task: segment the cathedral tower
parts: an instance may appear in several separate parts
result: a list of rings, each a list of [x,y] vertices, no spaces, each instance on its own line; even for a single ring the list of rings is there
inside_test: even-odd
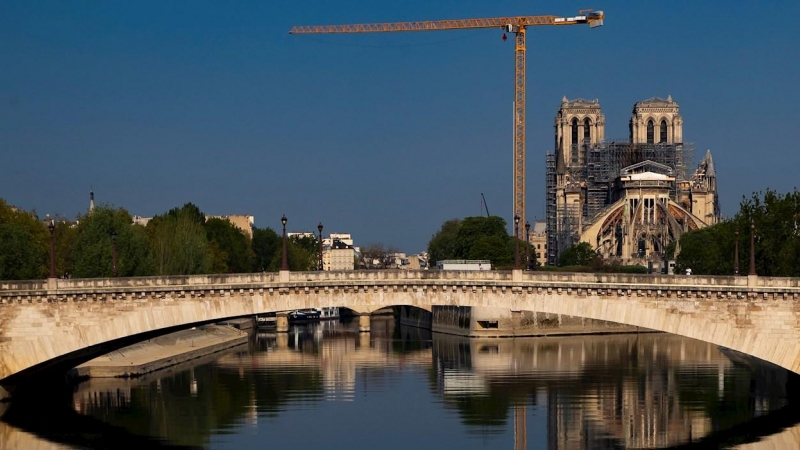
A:
[[[656,97],[636,103],[633,107],[632,115],[629,126],[631,143],[638,144],[659,143],[674,144],[683,143],[682,132],[682,118],[679,113],[679,106],[669,95],[666,100]]]

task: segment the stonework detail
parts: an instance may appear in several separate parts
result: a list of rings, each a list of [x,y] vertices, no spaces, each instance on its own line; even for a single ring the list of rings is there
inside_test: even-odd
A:
[[[707,151],[695,172],[690,171],[694,156],[692,144],[683,142],[682,121],[678,104],[670,97],[663,99],[655,97],[636,103],[632,110],[628,140],[605,140],[604,119],[598,100],[569,100],[564,97],[555,119],[555,151],[547,158],[547,264],[557,264],[560,253],[567,247],[578,242],[587,242],[604,258],[630,264],[665,266],[666,248],[685,232],[715,224],[720,218],[716,174],[711,153]]]
[[[526,272],[371,271],[367,272],[292,272],[284,282],[277,273],[257,274],[82,280],[59,280],[54,287],[45,282],[0,283],[0,385],[9,386],[54,365],[70,367],[129,344],[148,333],[166,333],[180,327],[229,318],[315,307],[346,307],[358,313],[369,313],[388,306],[411,306],[431,311],[434,306],[464,306],[563,315],[613,322],[686,336],[737,350],[800,373],[800,320],[795,312],[800,295],[800,279],[779,278],[627,275]]]

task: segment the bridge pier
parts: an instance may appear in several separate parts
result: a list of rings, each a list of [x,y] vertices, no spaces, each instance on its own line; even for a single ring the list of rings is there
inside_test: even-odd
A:
[[[286,313],[277,313],[276,316],[276,331],[279,333],[286,333],[289,331],[289,327],[288,314]]]
[[[359,332],[364,333],[369,333],[371,330],[371,317],[369,313],[363,313],[358,316],[359,318]]]

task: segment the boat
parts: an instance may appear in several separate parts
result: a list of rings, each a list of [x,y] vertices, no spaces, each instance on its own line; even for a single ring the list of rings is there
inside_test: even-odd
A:
[[[332,320],[340,318],[340,314],[339,307],[322,307],[321,310],[320,320]]]
[[[311,322],[320,320],[321,315],[321,311],[318,309],[311,308],[305,309],[291,311],[288,315],[288,319],[290,323],[300,323]]]
[[[262,328],[268,328],[277,326],[277,318],[275,314],[271,314],[263,315],[256,316],[256,323],[257,327]]]

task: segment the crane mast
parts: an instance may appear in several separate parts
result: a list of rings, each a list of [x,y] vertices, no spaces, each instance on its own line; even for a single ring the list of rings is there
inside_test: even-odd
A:
[[[535,16],[526,16],[428,21],[372,23],[336,25],[294,26],[289,34],[373,33],[383,32],[433,31],[444,30],[489,28],[501,28],[510,33],[515,33],[515,77],[513,154],[514,158],[514,216],[520,218],[520,223],[526,223],[525,214],[526,209],[525,146],[526,139],[525,132],[526,40],[525,35],[527,26],[548,26],[588,24],[593,28],[603,25],[604,15],[602,11],[582,10],[577,16],[561,17],[551,15]]]

